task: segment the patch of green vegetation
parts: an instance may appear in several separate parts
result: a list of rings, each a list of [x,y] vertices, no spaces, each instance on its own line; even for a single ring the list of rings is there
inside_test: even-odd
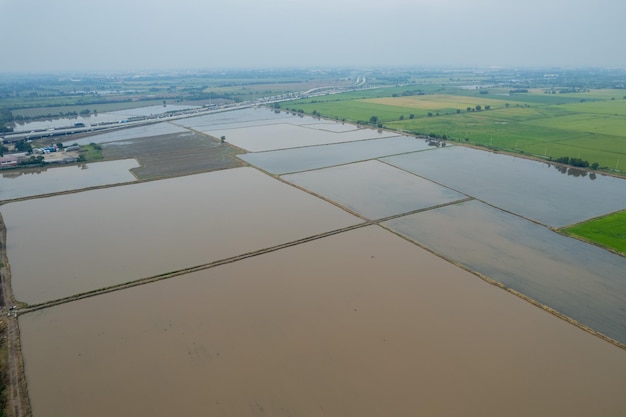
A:
[[[79,152],[79,162],[92,162],[104,160],[103,159],[102,147],[100,145],[93,143],[89,143],[91,144],[81,146]]]
[[[386,98],[372,100],[364,97],[362,91],[284,103],[283,108],[301,110],[306,113],[316,113],[325,117],[356,122],[369,120],[373,115],[386,128],[414,134],[436,136],[498,150],[520,153],[548,160],[554,160],[561,157],[579,158],[606,170],[623,173],[626,166],[626,107],[626,100],[613,98],[618,95],[616,90],[547,94],[541,88],[522,93],[506,94],[480,94],[480,90],[461,90],[447,86],[443,91],[408,97],[397,95],[399,90],[412,88],[408,86],[377,90],[377,94],[387,94]]]
[[[595,219],[562,229],[564,233],[574,236],[593,242],[605,247],[613,249],[623,254],[626,254],[626,211],[623,211]]]

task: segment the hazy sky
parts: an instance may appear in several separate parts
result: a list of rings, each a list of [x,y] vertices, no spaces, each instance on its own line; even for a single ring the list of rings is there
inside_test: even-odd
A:
[[[356,66],[400,65],[413,66],[626,66],[626,0],[276,0],[81,0],[0,0],[0,72],[65,70],[76,71],[251,67]]]

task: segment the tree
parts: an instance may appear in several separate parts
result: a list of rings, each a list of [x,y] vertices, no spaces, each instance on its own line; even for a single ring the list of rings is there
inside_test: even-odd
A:
[[[404,120],[404,115],[400,115],[399,120],[402,120],[400,121]]]
[[[482,109],[483,108],[479,105],[476,105],[475,107],[476,111],[481,111]]]
[[[371,116],[369,120],[370,123],[374,125],[376,125],[378,122],[378,116]]]
[[[410,114],[409,119],[414,119],[415,118],[415,114]]]
[[[433,113],[432,112],[428,112],[427,116],[430,117],[434,116],[433,115]]]
[[[226,137],[225,136],[221,136],[220,139],[221,143],[224,143],[226,141]]]
[[[25,141],[20,141],[15,144],[15,149],[19,152],[32,152],[32,145],[29,143]]]
[[[485,105],[484,109],[486,110],[490,110],[491,106],[490,108],[490,105]]]
[[[467,112],[469,112],[473,109],[472,108],[468,106],[466,109]]]

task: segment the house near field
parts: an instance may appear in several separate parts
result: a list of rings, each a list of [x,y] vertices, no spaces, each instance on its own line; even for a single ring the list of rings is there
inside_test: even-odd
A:
[[[0,157],[0,168],[9,167],[14,167],[18,165],[18,157],[14,155],[8,155],[10,156],[6,156]]]

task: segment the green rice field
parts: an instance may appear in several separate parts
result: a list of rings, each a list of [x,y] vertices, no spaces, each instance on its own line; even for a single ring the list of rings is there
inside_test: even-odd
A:
[[[508,151],[551,160],[562,157],[579,158],[591,164],[596,163],[602,169],[620,174],[626,173],[626,98],[624,90],[611,89],[572,93],[547,93],[540,89],[533,89],[525,93],[513,93],[501,88],[496,89],[472,90],[457,88],[438,88],[432,86],[407,86],[317,97],[281,104],[282,108],[310,113],[318,113],[323,117],[363,123],[369,123],[373,116],[385,128],[418,135],[427,135],[487,147],[493,150]],[[412,90],[422,94],[406,94]]]
[[[585,240],[591,241],[605,247],[613,249],[626,255],[626,210],[568,227],[562,230],[567,234],[582,238]]]

